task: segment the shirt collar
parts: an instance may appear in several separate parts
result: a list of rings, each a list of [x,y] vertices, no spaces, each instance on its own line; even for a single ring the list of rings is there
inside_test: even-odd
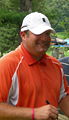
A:
[[[46,55],[45,55],[38,61],[34,58],[32,56],[23,45],[22,43],[21,45],[21,49],[23,53],[23,55],[25,59],[28,64],[29,65],[30,65],[34,64],[38,62],[39,63],[46,64]]]

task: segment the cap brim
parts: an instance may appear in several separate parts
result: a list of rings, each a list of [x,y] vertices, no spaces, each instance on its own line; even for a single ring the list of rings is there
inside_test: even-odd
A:
[[[33,29],[29,28],[29,29],[32,33],[37,35],[41,34],[46,31],[51,30],[52,33],[55,33],[55,30],[49,26],[48,26],[44,24],[44,25],[37,26],[36,28],[31,28]]]

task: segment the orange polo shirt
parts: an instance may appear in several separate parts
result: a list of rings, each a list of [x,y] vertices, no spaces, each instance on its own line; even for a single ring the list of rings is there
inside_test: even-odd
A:
[[[50,103],[51,104],[57,107],[60,100],[69,93],[68,89],[67,82],[63,73],[62,67],[60,63],[54,58],[47,55],[44,55],[42,59],[38,61],[35,60],[28,51],[24,48],[22,44],[16,49],[16,50],[9,53],[5,56],[0,59],[0,102],[8,102],[8,103],[16,106],[27,107],[38,107],[42,106],[46,104],[46,100],[48,100]]]

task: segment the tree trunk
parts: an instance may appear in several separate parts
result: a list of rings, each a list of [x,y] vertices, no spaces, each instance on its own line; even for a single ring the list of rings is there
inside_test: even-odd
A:
[[[27,11],[31,12],[32,10],[32,0],[20,0],[20,11],[22,12],[25,11],[23,12]]]

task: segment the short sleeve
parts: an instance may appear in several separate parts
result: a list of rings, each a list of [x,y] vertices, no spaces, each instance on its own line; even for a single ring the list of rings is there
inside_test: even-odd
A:
[[[64,97],[67,95],[69,95],[69,87],[67,82],[66,77],[64,74],[64,72],[62,68],[61,69],[62,77],[62,81],[60,91],[60,96],[59,101]]]
[[[12,75],[10,70],[11,68],[9,66],[8,60],[7,62],[5,58],[5,61],[4,59],[0,59],[0,102],[6,102],[7,100],[7,96],[8,98],[9,91],[11,84],[11,77]]]

